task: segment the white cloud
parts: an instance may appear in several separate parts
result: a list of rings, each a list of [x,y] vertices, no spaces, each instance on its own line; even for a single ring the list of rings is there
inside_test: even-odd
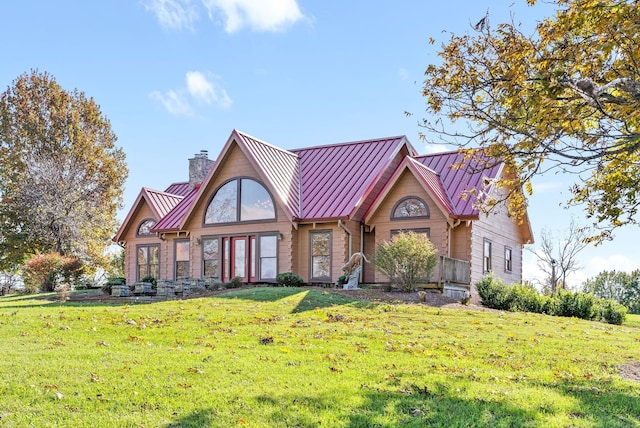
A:
[[[146,10],[151,11],[155,14],[159,22],[163,27],[173,29],[180,29],[184,28],[193,29],[193,24],[198,18],[198,14],[192,0],[145,0],[143,3]]]
[[[214,103],[225,109],[231,107],[232,102],[225,89],[215,82],[210,81],[204,73],[196,71],[186,73],[187,89],[191,96],[198,101],[209,105]]]
[[[188,115],[192,114],[192,108],[185,96],[182,92],[170,90],[164,94],[158,91],[155,91],[150,94],[151,98],[161,103],[169,113],[176,115]]]
[[[207,78],[208,73],[196,71],[186,72],[186,88],[174,90],[170,90],[164,93],[156,90],[149,95],[152,99],[161,103],[170,114],[188,116],[194,113],[192,102],[208,105],[214,104],[224,109],[230,108],[232,101],[224,88],[216,82],[212,81]]]
[[[209,17],[214,21],[218,15],[221,15],[224,25],[225,31],[231,33],[247,27],[255,31],[282,31],[287,27],[304,18],[296,0],[201,0],[209,12]]]
[[[409,74],[407,70],[404,68],[400,68],[398,74],[399,72],[399,75],[402,80],[406,80],[409,78]]]

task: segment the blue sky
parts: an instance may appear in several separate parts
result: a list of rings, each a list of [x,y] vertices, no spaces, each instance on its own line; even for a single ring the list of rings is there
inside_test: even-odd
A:
[[[118,145],[125,150],[130,171],[126,186],[123,219],[142,186],[163,190],[172,182],[187,180],[187,159],[205,148],[214,159],[234,128],[286,149],[405,134],[418,150],[425,153],[439,149],[425,145],[418,137],[418,120],[426,115],[420,87],[426,65],[437,60],[437,49],[450,33],[471,32],[471,26],[488,13],[491,25],[513,19],[531,30],[537,21],[553,11],[547,4],[527,8],[525,0],[466,0],[442,2],[419,0],[378,1],[244,0],[112,0],[101,2],[81,2],[74,0],[25,0],[0,2],[0,38],[3,42],[3,63],[0,69],[0,90],[6,89],[17,76],[32,69],[50,72],[65,89],[79,89],[96,100],[118,136]],[[585,225],[581,210],[564,210],[558,205],[569,197],[567,190],[574,177],[553,175],[536,180],[529,214],[536,237],[544,226],[562,236],[572,213]],[[637,226],[618,231],[614,241],[581,252],[582,271],[568,279],[571,286],[606,269],[629,270],[640,267],[640,257],[635,245],[640,239]],[[538,277],[533,256],[526,254],[525,277]]]

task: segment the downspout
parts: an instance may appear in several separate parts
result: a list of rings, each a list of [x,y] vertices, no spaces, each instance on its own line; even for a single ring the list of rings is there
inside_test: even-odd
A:
[[[360,228],[360,250],[364,257],[364,225],[365,224],[361,223]],[[362,263],[363,268],[361,270],[360,274],[359,283],[363,283],[364,273],[364,259]]]

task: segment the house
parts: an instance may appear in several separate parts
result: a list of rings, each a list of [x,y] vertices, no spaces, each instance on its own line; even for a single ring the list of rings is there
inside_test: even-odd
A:
[[[171,184],[164,192],[143,188],[114,238],[125,250],[126,283],[132,284],[148,275],[164,280],[187,278],[215,278],[224,282],[238,276],[246,283],[275,282],[277,273],[294,272],[309,283],[334,283],[342,273],[342,266],[356,251],[371,256],[378,244],[389,239],[397,232],[410,230],[427,235],[443,257],[433,273],[432,282],[445,278],[443,265],[447,260],[456,259],[470,268],[467,280],[457,285],[466,290],[490,271],[509,283],[521,281],[523,245],[533,241],[529,220],[517,225],[502,208],[487,217],[476,208],[473,188],[489,194],[500,193],[492,183],[504,173],[504,167],[476,168],[458,152],[419,155],[405,136],[360,141],[290,150],[284,150],[234,129],[216,160],[209,160],[206,150],[189,160],[189,182]],[[361,275],[361,283],[389,283],[388,279],[365,262]]]

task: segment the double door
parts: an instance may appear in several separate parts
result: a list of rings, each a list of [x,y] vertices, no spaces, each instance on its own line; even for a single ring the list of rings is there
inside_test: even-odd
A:
[[[255,282],[256,278],[256,236],[238,236],[236,237],[227,237],[223,238],[223,256],[222,260],[223,274],[223,280],[228,281],[235,277],[241,277],[243,282]]]

